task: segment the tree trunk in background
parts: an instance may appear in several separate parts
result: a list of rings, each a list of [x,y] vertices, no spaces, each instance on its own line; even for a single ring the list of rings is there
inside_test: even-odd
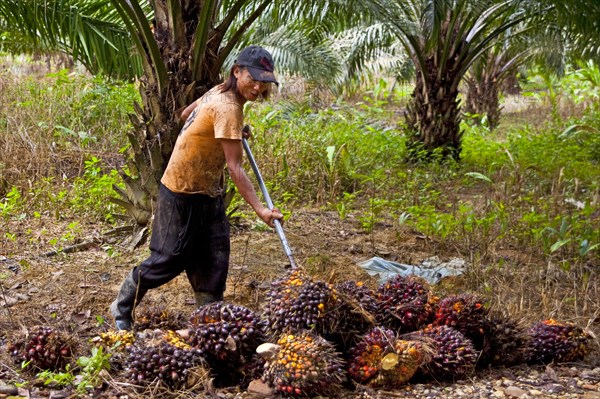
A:
[[[497,80],[493,76],[486,75],[479,81],[472,79],[466,79],[467,91],[464,112],[481,116],[487,115],[487,124],[491,130],[497,128],[500,122],[501,110],[499,99],[499,85]],[[472,120],[476,123],[479,123],[483,120],[479,117]]]
[[[435,57],[429,56],[426,61],[427,71],[417,71],[416,80],[416,86],[412,94],[412,98],[407,108],[406,120],[409,131],[415,133],[410,136],[407,145],[410,159],[426,159],[439,156],[443,158],[450,157],[460,160],[462,133],[460,129],[460,110],[458,96],[458,83],[461,79],[457,76],[456,69],[452,64],[443,72],[444,79],[438,79],[439,68],[435,61]]]
[[[501,82],[501,92],[511,95],[519,95],[521,92],[521,90],[518,78],[518,72],[515,68],[509,73],[507,74],[505,79]]]
[[[491,130],[497,128],[500,122],[501,113],[500,98],[500,93],[503,88],[507,88],[514,92],[515,88],[519,90],[518,81],[516,77],[517,70],[516,68],[518,57],[509,60],[507,53],[490,49],[486,57],[482,57],[479,62],[473,65],[466,80],[467,88],[465,107],[464,111],[468,113],[480,116],[472,120],[476,123],[482,122],[481,116],[487,115],[487,124]]]

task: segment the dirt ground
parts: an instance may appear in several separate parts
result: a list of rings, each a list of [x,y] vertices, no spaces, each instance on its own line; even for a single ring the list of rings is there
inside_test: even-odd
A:
[[[44,254],[56,248],[51,239],[64,236],[72,220],[59,221],[43,216],[29,221],[5,221],[5,230],[15,234],[11,240],[4,238],[0,247],[0,284],[0,344],[22,336],[27,328],[39,325],[53,326],[67,331],[85,345],[90,339],[110,327],[109,304],[114,298],[124,276],[150,253],[145,242],[133,251],[128,250],[124,241],[125,235],[109,236],[99,226],[92,224],[80,224],[75,241],[88,243],[72,253]],[[308,273],[331,282],[348,280],[363,281],[374,288],[378,282],[356,264],[375,256],[408,264],[417,264],[433,255],[445,260],[455,255],[440,253],[424,236],[408,231],[401,231],[390,222],[379,223],[372,233],[365,233],[356,217],[350,215],[344,220],[340,220],[337,213],[314,210],[295,211],[284,227],[296,260]],[[245,220],[241,227],[233,228],[231,264],[225,300],[259,310],[272,280],[282,276],[288,269],[289,264],[276,233],[250,225],[256,220]],[[184,274],[161,288],[150,291],[139,308],[161,305],[188,315],[195,309],[192,292]],[[0,354],[0,384],[19,380],[17,368],[5,349]],[[582,368],[591,369],[600,365],[595,354]],[[462,283],[457,279],[442,289],[458,289]],[[109,256],[116,250],[119,256]]]

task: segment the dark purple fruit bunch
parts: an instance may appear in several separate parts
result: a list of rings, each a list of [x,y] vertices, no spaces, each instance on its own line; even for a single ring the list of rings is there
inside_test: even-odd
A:
[[[156,329],[169,330],[178,330],[183,328],[186,324],[186,318],[183,314],[174,312],[161,306],[153,306],[155,307],[150,307],[137,312],[135,322],[135,326],[136,330]]]
[[[310,332],[304,331],[295,334],[282,334],[277,342],[278,352],[266,363],[263,380],[278,393],[287,397],[312,396],[325,396],[336,397],[345,381],[344,363],[332,344],[321,337]]]
[[[288,276],[272,283],[272,288],[268,294],[267,303],[264,310],[269,337],[274,338],[285,332],[293,333],[304,330],[314,330],[320,334],[325,335],[336,330],[336,326],[344,319],[335,311],[340,309],[340,301],[332,285],[322,281],[316,281],[298,270],[294,270]]]
[[[367,312],[374,315],[377,310],[377,301],[375,292],[361,282],[352,281],[350,280],[335,285],[336,290],[341,293],[347,295],[359,303],[362,308]]]
[[[478,366],[514,366],[523,363],[527,360],[531,341],[526,329],[521,321],[514,319],[503,313],[497,312],[491,312],[487,314],[484,332],[484,338],[482,348],[482,352],[478,360]]]
[[[138,386],[147,386],[158,380],[167,387],[171,389],[178,389],[186,387],[190,373],[198,369],[205,369],[205,365],[202,351],[196,348],[179,348],[172,345],[165,340],[161,340],[157,343],[152,343],[145,345],[139,342],[127,347],[129,355],[125,362],[125,368],[129,381]]]
[[[252,357],[257,346],[265,340],[260,317],[252,310],[240,305],[228,304],[217,302],[200,307],[192,313],[189,320],[190,334],[188,341],[192,346],[202,349],[212,367],[218,363],[237,362]]]
[[[473,294],[465,293],[466,294],[452,295],[442,299],[438,304],[433,323],[434,326],[446,325],[459,331],[472,341],[477,349],[482,348],[486,324],[486,318],[488,310],[483,301],[479,296]]]
[[[434,298],[430,293],[427,283],[423,280],[414,276],[407,277],[399,275],[391,279],[387,282],[380,285],[376,293],[377,301],[377,308],[376,317],[379,322],[387,327],[399,330],[401,332],[408,332],[415,331],[430,322],[433,314],[432,302]]]
[[[329,315],[323,318],[323,322],[316,325],[316,330],[322,337],[335,344],[338,349],[341,353],[347,354],[351,347],[357,343],[361,336],[373,328],[376,324],[375,312],[377,307],[374,292],[361,282],[348,281],[332,286],[332,296],[335,301],[335,306],[330,306]]]
[[[391,352],[397,338],[394,331],[386,328],[376,327],[365,334],[355,347],[351,349],[351,359],[348,366],[348,372],[351,378],[355,381],[364,384],[377,377],[380,370],[381,360],[386,354]]]
[[[454,379],[461,378],[468,375],[474,371],[478,355],[473,346],[472,342],[461,333],[453,328],[443,325],[441,326],[429,326],[418,332],[414,333],[416,337],[425,338],[425,341],[431,346],[432,352],[431,357],[420,369],[423,373],[437,379]]]
[[[28,368],[31,367],[40,370],[63,371],[72,359],[73,351],[73,341],[65,334],[52,328],[44,326],[28,331],[27,338],[8,345],[9,351],[16,361],[21,363],[26,362]]]
[[[573,323],[567,322],[560,322],[552,319],[548,319],[534,324],[528,331],[528,335],[531,337],[530,362],[538,363],[563,362],[569,362],[577,360],[582,360],[590,351],[590,336],[579,327]]]

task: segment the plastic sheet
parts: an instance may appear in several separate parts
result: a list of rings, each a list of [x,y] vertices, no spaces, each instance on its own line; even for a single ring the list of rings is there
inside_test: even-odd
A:
[[[421,277],[431,284],[435,284],[445,277],[452,276],[457,276],[463,274],[466,268],[466,262],[459,258],[454,258],[447,262],[440,262],[438,257],[427,258],[418,265],[408,265],[386,260],[379,257],[374,257],[365,261],[359,263],[359,266],[366,270],[368,274],[378,278],[379,283],[383,283],[392,278],[398,275],[408,276],[413,275]]]

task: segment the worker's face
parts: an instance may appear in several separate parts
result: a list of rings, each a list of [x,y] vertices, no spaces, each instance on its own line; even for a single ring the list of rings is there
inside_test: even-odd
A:
[[[264,92],[268,89],[270,83],[254,80],[248,70],[237,67],[234,70],[234,74],[237,79],[237,88],[240,95],[244,97],[248,101],[254,101]]]

